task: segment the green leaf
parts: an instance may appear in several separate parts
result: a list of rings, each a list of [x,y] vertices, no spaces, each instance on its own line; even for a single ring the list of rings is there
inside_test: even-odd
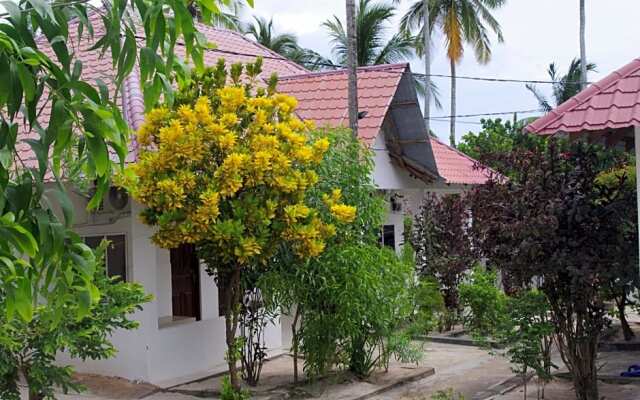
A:
[[[31,283],[28,279],[24,277],[20,277],[17,281],[17,285],[16,289],[14,293],[15,303],[15,308],[18,313],[26,322],[30,322],[33,318],[32,293],[31,287]]]
[[[102,176],[106,175],[106,174],[109,169],[109,163],[108,150],[106,144],[102,138],[92,133],[88,132],[85,136],[90,155],[94,162],[97,175]]]
[[[18,63],[15,64],[19,79],[25,94],[25,98],[29,101],[33,100],[35,96],[35,79],[25,64]]]
[[[55,21],[55,16],[52,9],[51,5],[48,1],[42,0],[28,0],[28,1],[42,18],[49,18],[53,21]]]

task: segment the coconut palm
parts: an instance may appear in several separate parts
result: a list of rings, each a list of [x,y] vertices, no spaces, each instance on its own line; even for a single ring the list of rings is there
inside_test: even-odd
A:
[[[277,53],[311,70],[315,70],[333,66],[332,62],[315,51],[299,46],[297,37],[293,34],[289,33],[276,33],[274,28],[273,19],[268,19],[258,16],[254,16],[254,22],[250,24],[243,24],[242,31],[247,35],[253,38],[255,41]]]
[[[580,59],[573,59],[566,74],[561,76],[555,63],[550,64],[547,71],[548,75],[552,82],[552,92],[553,104],[535,85],[527,84],[526,88],[531,91],[538,101],[540,106],[544,111],[549,112],[555,107],[563,103],[581,91],[581,80],[582,72],[581,63]],[[592,63],[588,63],[585,69],[588,71],[596,71],[596,65]]]
[[[415,40],[411,35],[405,33],[397,32],[388,39],[388,29],[391,25],[391,20],[395,14],[395,9],[389,2],[373,2],[369,0],[360,0],[356,9],[357,53],[357,65],[362,66],[395,63],[407,60],[413,56]],[[333,47],[332,51],[336,59],[335,65],[346,65],[347,49],[347,39],[345,26],[340,18],[335,16],[322,24],[328,31]],[[431,82],[431,95],[437,107],[441,107],[438,97],[437,87]],[[425,92],[425,84],[423,80],[416,80],[416,88],[419,95],[424,96]]]
[[[382,2],[374,2],[370,0],[360,0],[356,10],[357,54],[357,62],[359,66],[393,63],[405,60],[411,57],[413,53],[414,38],[404,33],[395,33],[389,40],[386,35],[388,26],[395,13],[395,8],[390,3]],[[333,52],[338,64],[345,65],[347,61],[347,38],[345,26],[339,17],[335,16],[322,24],[328,31],[333,47]]]
[[[491,30],[496,35],[499,42],[503,41],[500,23],[493,17],[492,12],[505,4],[507,0],[428,0],[429,22],[430,30],[440,29],[444,37],[450,66],[451,77],[451,115],[455,116],[456,110],[456,67],[463,57],[465,44],[471,45],[478,62],[485,65],[491,59],[491,41],[489,35]],[[423,19],[424,15],[424,0],[416,0],[402,18],[400,23],[401,30],[407,34],[413,34],[417,31],[416,49],[421,56],[424,45]],[[450,144],[455,147],[455,117],[451,117],[450,125]]]
[[[258,16],[254,16],[254,23],[246,24],[243,28],[244,33],[252,37],[258,43],[284,56],[289,52],[296,50],[298,47],[297,37],[293,34],[289,33],[282,33],[276,34],[275,31],[272,18],[268,20],[266,18]]]

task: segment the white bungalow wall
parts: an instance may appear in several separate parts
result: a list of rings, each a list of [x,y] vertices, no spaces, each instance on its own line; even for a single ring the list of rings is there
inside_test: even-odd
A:
[[[137,330],[115,332],[111,339],[119,352],[113,359],[96,361],[84,361],[72,359],[66,354],[59,354],[58,363],[65,365],[72,365],[79,371],[149,382],[163,387],[203,377],[225,369],[225,341],[224,318],[218,315],[218,291],[214,281],[201,266],[200,272],[201,284],[201,321],[191,321],[160,325],[161,318],[172,316],[171,293],[171,271],[168,251],[154,246],[150,240],[153,230],[142,224],[137,217],[142,207],[133,202],[131,215],[123,216],[113,223],[94,224],[85,211],[86,199],[73,194],[72,199],[76,213],[75,229],[82,236],[121,234],[126,235],[127,251],[127,279],[142,284],[147,294],[153,295],[153,300],[144,305],[143,309],[132,317],[141,323]],[[278,319],[274,325],[267,326],[266,343],[272,354],[278,352],[282,345],[280,324]]]

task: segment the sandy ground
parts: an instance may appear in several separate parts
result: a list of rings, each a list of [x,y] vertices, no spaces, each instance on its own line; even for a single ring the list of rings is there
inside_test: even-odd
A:
[[[601,400],[640,400],[640,385],[636,384],[632,385],[612,385],[604,383],[600,383],[599,388]],[[575,393],[570,382],[563,380],[556,380],[548,385],[545,390],[545,399],[550,400],[576,400]],[[521,387],[502,396],[496,396],[493,400],[522,400],[524,397],[524,389]],[[528,399],[537,399],[537,390],[535,384],[530,384],[527,391]]]
[[[372,398],[378,400],[405,399],[428,399],[439,390],[446,390],[450,388],[456,392],[464,395],[465,399],[471,400],[474,394],[502,381],[512,376],[509,365],[502,357],[489,355],[486,351],[474,347],[432,343],[426,347],[424,363],[435,368],[436,374],[421,380],[407,384]]]
[[[477,400],[475,395],[513,376],[508,363],[502,357],[489,355],[486,351],[473,347],[444,344],[430,343],[425,345],[425,357],[421,365],[435,368],[435,375],[411,382],[371,398],[375,400],[430,400],[432,395],[440,390],[446,390],[450,388],[463,395],[465,400]],[[60,395],[59,400],[130,400],[142,398],[150,400],[194,400],[198,397],[172,392],[158,392],[154,386],[142,384],[133,384],[125,380],[89,375],[83,375],[83,382],[90,390],[86,393],[75,395]],[[600,383],[601,396],[606,400],[640,400],[640,384],[620,385]],[[635,360],[640,361],[640,353],[601,353],[600,364],[603,365],[602,372],[609,374],[619,374],[619,370]],[[546,400],[574,400],[575,396],[570,381],[556,380],[546,387]],[[493,400],[518,400],[523,398],[523,390],[521,387],[509,393],[495,396]],[[536,399],[536,385],[529,384],[528,399]],[[203,382],[205,387],[210,382]]]

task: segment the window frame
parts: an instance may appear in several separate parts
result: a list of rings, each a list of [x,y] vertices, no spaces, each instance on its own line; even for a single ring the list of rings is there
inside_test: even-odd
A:
[[[123,282],[129,282],[130,270],[130,261],[129,257],[130,253],[128,248],[129,242],[129,235],[125,232],[111,232],[109,233],[94,233],[84,234],[80,235],[84,243],[87,244],[86,241],[89,238],[101,238],[101,241],[109,238],[107,237],[122,236],[124,240],[124,276]],[[107,275],[111,277],[109,274],[109,268],[108,253],[105,253],[105,266]],[[112,275],[115,276],[120,276],[118,275]]]

